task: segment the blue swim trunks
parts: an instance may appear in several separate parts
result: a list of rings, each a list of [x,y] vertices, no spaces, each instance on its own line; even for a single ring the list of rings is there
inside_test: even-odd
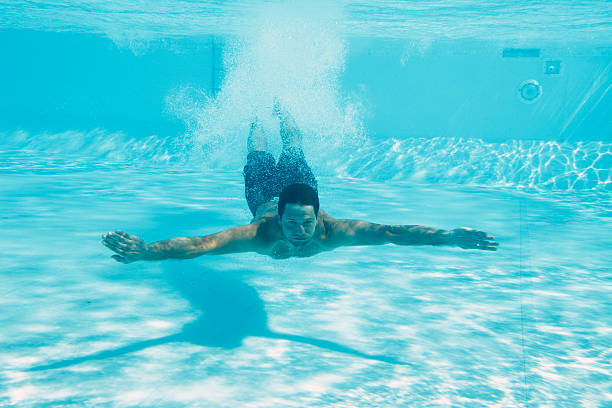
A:
[[[302,183],[307,184],[317,191],[317,182],[313,173],[306,161],[303,152],[301,148],[290,148],[283,151],[276,164],[274,157],[270,153],[262,151],[253,151],[247,155],[247,163],[244,168],[245,188],[245,194],[248,205],[251,212],[255,216],[257,209],[260,205],[270,201],[275,197],[278,197],[284,188],[288,185],[296,183]]]

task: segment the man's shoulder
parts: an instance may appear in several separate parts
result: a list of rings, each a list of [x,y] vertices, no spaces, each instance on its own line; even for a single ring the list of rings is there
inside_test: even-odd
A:
[[[321,209],[320,208],[318,215],[319,220],[322,222],[326,230],[329,232],[335,228],[338,223],[338,220],[336,219],[327,212]]]
[[[339,231],[342,229],[342,221],[335,218],[325,211],[320,209],[318,216],[320,222],[323,230],[322,239],[325,243],[327,245],[335,246],[335,241]]]
[[[326,211],[321,208],[319,208],[318,215],[318,217],[330,217],[330,214]]]
[[[276,214],[278,210],[278,199],[273,199],[273,200],[263,203],[258,206],[256,211],[252,222],[257,221],[261,219],[266,216],[270,216]]]
[[[273,241],[278,239],[281,233],[281,229],[279,224],[277,215],[264,215],[258,219],[253,221],[251,225],[255,228],[257,232],[256,234],[258,238],[264,241]]]
[[[337,219],[333,217],[325,212],[320,215],[325,232],[325,244],[333,248],[340,246],[346,245],[347,239],[353,237],[355,233],[354,230],[355,223],[361,221],[342,219]]]
[[[319,209],[318,214],[318,218],[321,220],[325,222],[334,222],[335,220],[335,218],[331,216],[328,212],[322,209]]]

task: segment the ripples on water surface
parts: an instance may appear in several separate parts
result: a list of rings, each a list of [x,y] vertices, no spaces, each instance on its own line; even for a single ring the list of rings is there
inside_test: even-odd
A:
[[[22,2],[0,1],[0,27],[46,29],[102,33],[120,42],[173,36],[206,35],[233,35],[242,32],[263,14],[282,15],[288,3],[291,9],[302,7],[302,13],[321,19],[333,20],[344,35],[371,37],[431,39],[435,38],[462,39],[468,38],[529,41],[535,39],[549,43],[579,43],[587,41],[592,45],[610,45],[609,34],[612,27],[612,5],[606,1],[493,1],[484,3],[477,1],[429,1],[415,2],[393,1],[337,1],[333,2],[315,1],[306,6],[297,2],[244,0],[232,2],[205,1],[195,2],[180,1],[132,2],[123,0],[105,1],[38,1]]]

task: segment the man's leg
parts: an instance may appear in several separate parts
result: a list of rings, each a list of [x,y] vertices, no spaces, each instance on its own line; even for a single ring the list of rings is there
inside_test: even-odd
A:
[[[312,171],[306,161],[302,148],[302,134],[291,114],[281,108],[277,101],[274,106],[274,112],[280,120],[280,132],[283,145],[283,149],[277,165],[278,183],[277,190],[274,195],[280,195],[282,189],[288,185],[295,183],[302,183],[310,185],[313,189],[318,190],[317,181]]]
[[[265,151],[267,147],[267,141],[260,124],[255,120],[251,125],[247,145],[248,154],[247,157],[247,163],[244,168],[245,188],[245,196],[250,210],[255,216],[258,206],[273,199],[276,188],[276,170],[274,157],[269,153]]]

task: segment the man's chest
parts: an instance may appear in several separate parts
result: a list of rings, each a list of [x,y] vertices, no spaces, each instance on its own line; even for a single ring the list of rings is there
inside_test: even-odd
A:
[[[286,241],[282,240],[273,244],[269,251],[268,255],[275,259],[284,259],[292,257],[308,257],[324,251],[325,249],[318,241],[312,241],[304,245],[298,246],[292,244]]]

